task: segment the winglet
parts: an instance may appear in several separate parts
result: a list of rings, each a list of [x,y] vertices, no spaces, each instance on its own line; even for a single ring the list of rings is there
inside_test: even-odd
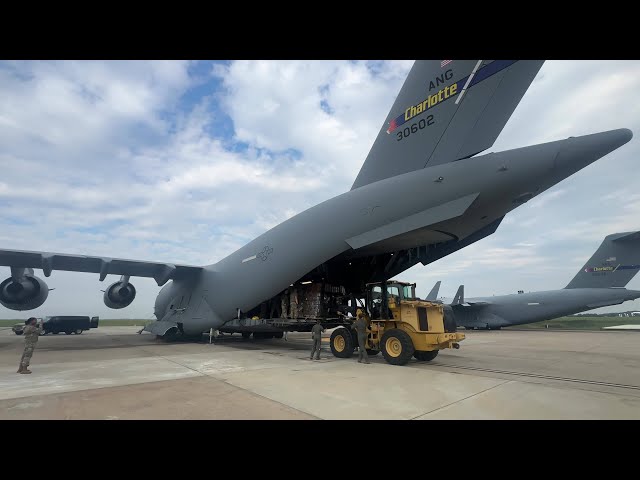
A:
[[[441,281],[437,281],[436,283],[428,295],[427,294],[426,300],[432,301],[436,301],[439,290],[441,283]]]
[[[451,305],[456,305],[463,304],[464,302],[464,285],[460,285],[457,292]]]

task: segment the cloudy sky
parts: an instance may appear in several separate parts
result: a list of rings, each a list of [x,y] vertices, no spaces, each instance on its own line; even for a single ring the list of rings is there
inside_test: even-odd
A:
[[[0,62],[0,248],[71,253],[201,265],[216,262],[286,218],[349,189],[410,68],[414,61],[240,61],[236,62],[128,61]],[[442,280],[441,295],[451,297],[462,282],[468,297],[563,288],[609,233],[640,229],[640,61],[547,61],[490,152],[618,128],[630,128],[636,136],[629,143],[509,214],[494,235],[425,267],[418,265],[397,278],[417,282],[419,295],[425,295],[437,280]],[[130,307],[113,311],[103,305],[101,291],[118,277],[110,276],[101,284],[96,275],[54,271],[47,282],[53,290],[44,306],[29,313],[39,316],[59,314],[98,315],[104,318],[151,318],[158,287],[152,279],[135,279],[138,296]],[[0,318],[16,318],[25,315],[0,307]],[[640,309],[640,300],[606,310]],[[627,287],[640,289],[640,274]],[[2,279],[9,275],[9,268],[0,267]]]

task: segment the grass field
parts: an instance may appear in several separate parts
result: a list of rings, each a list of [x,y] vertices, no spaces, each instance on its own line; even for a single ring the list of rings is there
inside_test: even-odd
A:
[[[605,327],[629,324],[636,325],[640,325],[640,317],[619,317],[561,317],[557,319],[510,327],[507,328],[528,329],[545,329],[548,323],[550,329],[592,330],[599,330]]]

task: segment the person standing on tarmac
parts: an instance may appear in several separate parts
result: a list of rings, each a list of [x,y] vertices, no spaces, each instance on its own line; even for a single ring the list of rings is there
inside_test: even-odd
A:
[[[25,338],[25,345],[24,350],[17,373],[22,374],[31,374],[32,372],[28,369],[32,355],[38,340],[39,335],[42,334],[42,322],[38,326],[36,317],[31,317],[25,322],[26,326],[23,333]]]
[[[357,334],[358,342],[358,349],[359,355],[358,362],[363,364],[363,358],[365,364],[370,364],[366,348],[367,322],[362,311],[358,309],[356,321],[352,325],[352,329],[356,330]]]
[[[322,334],[326,329],[321,325],[320,320],[317,320],[317,324],[313,326],[312,331],[313,349],[310,358],[312,361],[314,358],[315,353],[315,359],[318,360],[320,359],[320,355]]]

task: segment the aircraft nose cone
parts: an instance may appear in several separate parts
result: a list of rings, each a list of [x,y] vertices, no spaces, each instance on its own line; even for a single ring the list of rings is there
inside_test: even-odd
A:
[[[569,139],[556,158],[554,167],[560,169],[575,172],[596,161],[630,141],[633,136],[631,130],[625,128],[595,134],[572,138]]]

